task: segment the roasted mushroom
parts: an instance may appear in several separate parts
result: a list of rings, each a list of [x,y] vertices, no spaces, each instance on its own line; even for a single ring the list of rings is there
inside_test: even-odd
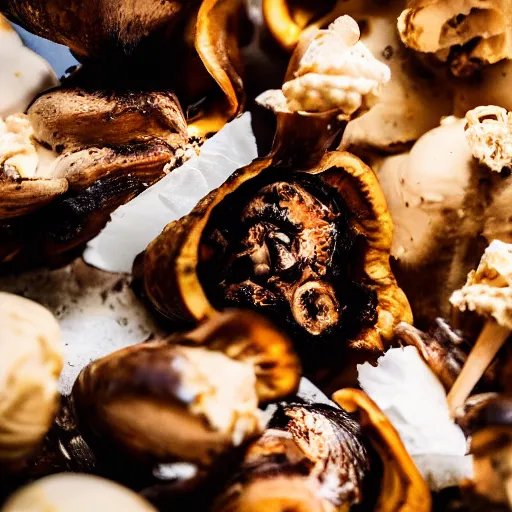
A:
[[[263,10],[266,24],[276,41],[287,50],[293,50],[302,33],[314,27],[323,27],[342,14],[351,15],[358,23],[361,30],[361,40],[375,56],[379,60],[391,69],[391,80],[382,87],[381,94],[372,109],[349,123],[344,133],[340,148],[362,155],[369,150],[383,151],[392,153],[400,151],[427,131],[437,126],[440,118],[452,112],[452,85],[417,60],[400,40],[396,27],[396,20],[403,8],[403,0],[381,2],[376,0],[353,0],[320,2],[297,0],[263,0]]]
[[[235,172],[223,185],[204,198],[189,215],[168,225],[144,253],[138,272],[143,274],[143,290],[155,308],[172,320],[198,321],[227,306],[249,307],[265,313],[294,334],[306,366],[313,367],[322,359],[331,357],[333,349],[355,348],[368,353],[379,353],[397,321],[410,316],[406,298],[396,284],[388,262],[392,227],[378,183],[371,169],[350,153],[334,152],[323,154],[351,115],[365,107],[385,74],[379,64],[373,69],[371,55],[366,57],[368,65],[362,72],[366,78],[365,92],[358,90],[357,72],[349,64],[351,58],[358,60],[363,49],[355,48],[358,27],[349,17],[343,17],[327,30],[300,44],[290,66],[283,90],[266,94],[265,99],[278,113],[278,128],[272,153]],[[315,57],[323,65],[338,70],[330,94],[322,94],[320,88],[330,88],[320,68],[315,71]],[[314,93],[297,111],[297,103],[302,102],[302,88],[315,74],[318,78]],[[330,59],[340,40],[343,51],[340,62],[323,60],[315,45],[322,49],[329,48]],[[342,108],[334,109],[332,102],[336,96]],[[311,107],[315,102],[315,112],[300,110]]]
[[[512,57],[512,9],[510,2],[502,0],[461,0],[452,2],[447,0],[408,0],[407,7],[398,18],[398,31],[403,42],[416,51],[434,54],[440,61],[448,63],[450,69],[454,75],[463,77],[471,75],[482,66],[495,63]]]
[[[209,1],[184,6],[179,2],[166,3],[167,15],[160,19],[158,10],[121,3],[119,21],[106,14],[92,25],[88,24],[90,14],[104,11],[103,2],[94,2],[53,9],[47,4],[32,5],[7,2],[2,5],[10,15],[44,35],[49,30],[53,39],[71,43],[64,34],[73,25],[72,37],[91,48],[76,51],[87,57],[85,65],[57,88],[37,98],[28,110],[31,132],[24,150],[32,153],[31,176],[24,175],[20,167],[0,159],[0,229],[3,233],[0,248],[0,260],[58,264],[62,255],[78,250],[104,227],[114,209],[140,193],[190,156],[207,135],[214,133],[240,112],[243,99],[236,22],[240,12],[238,0]],[[159,18],[157,25],[168,32],[174,25],[170,17],[179,22],[172,45],[182,57],[175,59],[172,68],[155,64],[145,43],[133,55],[127,48],[126,33],[115,30],[116,23],[126,21],[125,16],[139,20],[127,29],[141,36],[156,36],[152,15]],[[102,46],[109,41],[124,55],[114,66],[112,54],[99,58],[95,44]],[[42,152],[42,147],[53,149],[52,161],[48,167],[34,157]],[[92,26],[107,39],[87,37]],[[59,23],[68,17],[74,21],[69,25]],[[57,29],[51,24],[55,15],[59,21]],[[134,34],[130,44],[137,45],[138,37]]]
[[[359,506],[364,509],[381,511],[430,510],[430,495],[428,489],[408,455],[395,431],[375,405],[360,391],[346,389],[335,394],[335,400],[345,403],[356,415],[350,416],[345,410],[324,404],[288,404],[280,406],[262,437],[247,449],[243,463],[214,505],[214,510],[239,511],[340,511]]]
[[[60,396],[57,389],[57,381],[63,365],[62,346],[59,325],[51,313],[42,306],[27,299],[0,291],[0,468],[16,469],[41,441],[49,429],[57,411]]]
[[[123,349],[92,363],[81,372],[73,388],[73,396],[80,429],[96,443],[113,443],[122,451],[147,462],[187,461],[204,468],[214,463],[219,455],[261,433],[263,416],[258,407],[259,403],[287,396],[297,389],[300,376],[299,364],[288,340],[264,320],[251,313],[226,313],[183,335],[175,335],[166,340],[145,343]]]
[[[92,510],[121,510],[125,512],[156,512],[155,508],[148,502],[131,490],[109,480],[92,475],[61,473],[43,478],[32,483],[21,489],[9,498],[0,511],[5,512],[15,512],[23,510],[25,512],[40,512],[45,509],[54,512],[86,512]]]

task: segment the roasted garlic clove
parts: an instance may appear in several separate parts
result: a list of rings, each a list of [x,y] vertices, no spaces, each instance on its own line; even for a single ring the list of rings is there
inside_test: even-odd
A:
[[[380,477],[378,460],[374,460],[361,431],[360,426],[341,409],[321,404],[307,405],[292,404],[280,406],[262,437],[249,447],[242,463],[234,477],[212,508],[217,511],[285,511],[289,510],[306,511],[326,511],[347,510],[351,506],[371,501],[370,482],[376,485]]]
[[[48,310],[36,303],[18,296],[0,292],[0,404],[0,466],[10,466],[22,462],[34,449],[47,433],[57,411],[60,396],[57,389],[57,381],[63,365],[62,345],[58,323]]]
[[[167,343],[177,343],[205,347],[212,350],[221,352],[233,360],[253,364],[256,377],[256,391],[260,402],[274,401],[297,391],[301,374],[299,361],[292,348],[291,341],[264,318],[249,311],[228,310],[224,313],[214,316],[208,322],[204,322],[194,329],[186,333],[177,334],[168,338]]]
[[[25,512],[40,512],[45,509],[54,512],[67,512],[72,510],[76,512],[86,512],[92,510],[122,510],[126,512],[156,512],[155,508],[143,498],[131,490],[109,480],[92,475],[80,474],[61,473],[45,477],[27,485],[10,497],[1,509],[2,512],[15,512],[23,510]]]
[[[512,57],[512,8],[509,2],[502,0],[471,1],[461,0],[450,2],[443,0],[431,2],[423,0],[408,0],[407,7],[398,18],[398,30],[403,43],[418,52],[434,53],[439,60],[448,63],[453,74],[457,76],[469,76],[482,66]]]
[[[260,401],[280,398],[294,392],[298,386],[300,375],[297,360],[291,351],[289,342],[266,323],[253,315],[247,316],[243,313],[228,313],[182,335],[176,335],[165,341],[159,341],[128,347],[94,362],[82,371],[72,390],[80,428],[94,439],[113,444],[123,451],[147,461],[171,462],[176,461],[190,462],[203,467],[211,465],[218,457],[259,434],[263,423],[263,413],[257,408]]]

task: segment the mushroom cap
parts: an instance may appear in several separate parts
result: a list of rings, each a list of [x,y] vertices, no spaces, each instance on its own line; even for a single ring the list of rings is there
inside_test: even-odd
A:
[[[0,292],[0,464],[20,459],[28,455],[47,433],[57,409],[60,396],[57,389],[57,381],[63,365],[62,345],[59,326],[52,314],[42,306],[25,298],[6,293]]]
[[[45,509],[54,512],[89,512],[93,510],[107,510],[129,512],[156,512],[155,508],[143,498],[131,490],[112,481],[93,475],[81,474],[61,473],[44,477],[22,488],[9,498],[2,508],[2,512],[15,512],[23,510],[25,512],[40,512]]]
[[[168,41],[174,26],[192,11],[199,6],[201,0],[171,0],[163,2],[156,0],[141,0],[137,1],[119,0],[29,0],[25,1],[11,0],[2,0],[0,8],[8,17],[33,33],[69,47],[80,60],[94,59],[116,61],[136,54],[141,46],[153,45],[157,42]]]

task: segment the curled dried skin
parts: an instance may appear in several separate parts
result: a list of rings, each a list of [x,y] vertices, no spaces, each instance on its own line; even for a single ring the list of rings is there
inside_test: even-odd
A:
[[[372,458],[373,452],[367,448],[359,426],[343,410],[326,405],[305,405],[291,404],[280,407],[262,437],[250,446],[239,470],[215,505],[214,511],[282,511],[293,510],[308,511],[345,510],[368,499],[366,492],[369,477],[378,478],[379,471],[377,461]]]
[[[467,359],[472,347],[469,341],[461,332],[454,329],[442,318],[437,318],[428,330],[424,332],[406,323],[399,324],[395,329],[395,333],[400,342],[416,347],[423,358],[442,383],[446,391],[450,390],[460,373]],[[500,390],[505,386],[506,372],[506,361],[509,357],[509,352],[505,347],[502,351],[502,357],[497,358],[489,367],[484,374],[478,386],[479,390]]]
[[[335,192],[316,178],[298,174],[291,179],[264,184],[248,195],[227,201],[228,205],[218,210],[206,230],[202,242],[206,252],[211,255],[199,271],[213,298],[222,304],[248,307],[265,313],[312,339],[330,335],[344,329],[349,314],[359,317],[361,323],[370,325],[376,321],[374,300],[367,291],[368,309],[363,313],[350,308],[365,291],[357,287],[346,276],[352,233],[346,218],[346,212],[342,210],[335,198]],[[233,218],[241,219],[236,225]],[[216,271],[211,273],[212,264]]]

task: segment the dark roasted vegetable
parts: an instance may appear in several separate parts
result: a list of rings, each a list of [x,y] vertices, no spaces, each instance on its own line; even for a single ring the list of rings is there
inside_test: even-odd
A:
[[[182,162],[205,137],[215,132],[242,110],[243,88],[240,74],[238,20],[241,10],[240,0],[209,0],[193,2],[170,2],[152,7],[142,1],[139,6],[120,1],[114,16],[105,11],[105,2],[93,1],[70,4],[31,2],[27,3],[5,0],[0,6],[8,15],[42,35],[51,34],[52,39],[68,44],[84,58],[85,64],[59,87],[40,96],[29,108],[29,117],[37,142],[57,153],[64,153],[47,172],[39,172],[31,179],[0,172],[0,228],[4,234],[0,243],[0,262],[18,261],[20,266],[30,263],[58,264],[67,258],[61,256],[78,250],[104,227],[114,209],[133,198]],[[154,51],[142,41],[163,33],[174,34],[167,44],[181,57],[174,59],[171,66],[156,61]],[[122,22],[123,30],[115,28]]]
[[[258,403],[292,394],[297,389],[300,375],[297,359],[291,350],[289,341],[262,319],[253,314],[237,312],[222,314],[188,333],[174,336],[164,341],[157,341],[134,346],[118,351],[93,363],[82,371],[73,388],[73,396],[79,421],[79,428],[94,439],[113,443],[122,451],[151,462],[188,461],[204,467],[212,464],[219,455],[260,433],[262,418]]]
[[[326,405],[309,405],[291,404],[280,407],[263,436],[249,447],[242,464],[229,486],[213,508],[218,511],[306,511],[348,510],[351,506],[362,502],[364,498],[364,487],[368,491],[368,476],[371,472],[379,474],[378,461],[371,460],[371,454],[366,447],[358,424],[342,410]],[[378,487],[378,476],[374,485]]]

